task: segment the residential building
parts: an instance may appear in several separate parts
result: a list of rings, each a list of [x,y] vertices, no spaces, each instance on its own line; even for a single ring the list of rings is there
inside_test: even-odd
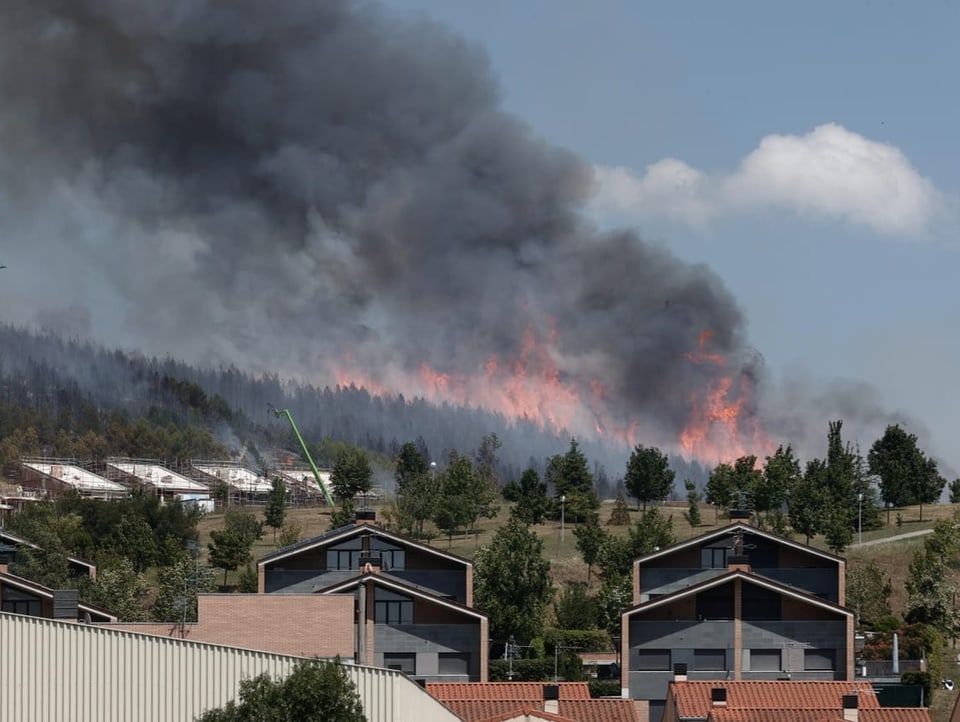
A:
[[[648,701],[650,720],[658,720],[665,706],[667,687],[676,673],[693,680],[854,680],[854,614],[845,607],[845,561],[840,557],[764,531],[741,520],[637,559],[634,564],[634,604],[622,617],[622,684],[624,696]]]
[[[78,622],[115,622],[117,618],[107,610],[82,602],[79,598],[79,592],[74,589],[56,590],[10,573],[8,565],[0,560],[0,611],[7,613]]]
[[[339,621],[354,632],[354,658],[360,663],[397,669],[415,678],[428,681],[486,681],[488,656],[488,617],[472,607],[472,561],[376,526],[374,512],[358,512],[357,522],[270,553],[257,562],[260,592],[273,595],[307,594],[328,595],[348,595],[355,602],[350,621]]]

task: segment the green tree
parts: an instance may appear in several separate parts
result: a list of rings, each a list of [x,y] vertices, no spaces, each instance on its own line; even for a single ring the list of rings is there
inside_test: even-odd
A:
[[[528,524],[541,524],[545,518],[549,503],[547,495],[547,486],[535,469],[529,468],[523,472],[516,489],[515,504],[512,513]]]
[[[197,594],[216,591],[216,585],[213,572],[210,568],[197,565],[195,560],[185,557],[170,566],[160,567],[157,571],[156,597],[150,611],[150,616],[154,621],[172,623],[197,621]]]
[[[570,446],[566,454],[553,456],[548,459],[545,477],[548,484],[553,486],[556,498],[565,497],[564,508],[567,519],[573,522],[583,521],[589,513],[599,509],[600,501],[594,488],[594,478],[591,472],[586,458],[575,439],[571,439]],[[558,502],[556,512],[559,517],[560,507]]]
[[[598,627],[606,630],[613,636],[620,636],[621,630],[621,620],[623,612],[630,607],[632,603],[633,585],[631,576],[614,574],[605,579],[597,597],[598,615]]]
[[[848,565],[846,575],[846,604],[856,612],[856,623],[858,627],[871,626],[882,618],[891,615],[889,600],[893,590],[890,577],[884,573],[874,560],[866,562]]]
[[[588,585],[582,582],[568,581],[554,603],[554,614],[557,628],[571,630],[584,630],[597,628],[597,601],[587,593]]]
[[[737,490],[733,466],[728,463],[720,463],[710,472],[705,487],[705,501],[713,505],[719,510],[726,512],[737,502]]]
[[[685,479],[684,484],[687,494],[688,510],[683,514],[684,518],[691,527],[691,529],[695,529],[701,525],[702,519],[699,506],[701,498],[701,495],[697,489],[695,483],[689,479]]]
[[[419,537],[423,537],[423,523],[434,516],[439,498],[439,486],[436,476],[435,465],[428,467],[427,461],[415,443],[407,442],[400,449],[395,459],[396,505],[396,523],[401,531],[414,534]]]
[[[827,511],[823,521],[824,525],[823,530],[825,540],[829,549],[836,554],[841,554],[849,546],[853,539],[853,530],[850,524],[850,515],[848,511],[841,508],[833,507]]]
[[[755,508],[762,525],[771,516],[782,511],[793,488],[802,478],[801,466],[790,445],[780,445],[772,456],[767,456],[762,473],[754,488],[753,499]]]
[[[606,533],[599,525],[598,516],[593,513],[584,524],[577,526],[574,530],[574,535],[576,539],[576,546],[588,568],[588,584],[591,578],[593,565],[597,563],[603,548],[603,544]]]
[[[330,479],[334,497],[339,500],[352,499],[359,493],[364,493],[370,490],[372,481],[372,471],[368,455],[363,449],[353,446],[344,446],[337,455],[336,460],[331,471]]]
[[[813,459],[807,463],[806,471],[803,477],[796,480],[788,495],[788,506],[790,523],[794,530],[805,536],[806,543],[809,544],[811,539],[819,533],[824,524],[824,518],[829,507],[829,503],[821,490],[826,471],[826,463],[819,459]]]
[[[120,622],[141,622],[146,620],[146,610],[144,605],[148,592],[148,587],[143,574],[137,572],[129,558],[118,557],[106,563],[102,560],[99,561],[96,579],[85,592],[85,600],[108,610],[115,614]]]
[[[878,477],[883,501],[894,507],[900,507],[912,504],[921,504],[928,500],[921,499],[922,492],[929,484],[929,474],[937,474],[935,465],[931,468],[926,457],[918,446],[917,435],[908,433],[898,425],[888,425],[882,437],[876,440],[868,453],[869,472]]]
[[[265,523],[273,529],[274,543],[276,546],[277,538],[277,531],[283,527],[286,515],[287,499],[288,493],[284,482],[281,478],[277,477],[272,480],[272,485],[265,510]]]
[[[482,479],[490,486],[496,490],[500,487],[498,470],[499,464],[497,452],[503,444],[495,433],[489,433],[482,438],[481,443],[474,455],[475,469]]]
[[[211,565],[224,571],[223,585],[226,586],[228,571],[234,571],[244,565],[249,564],[251,560],[251,545],[238,533],[228,529],[211,531],[211,537],[212,541],[208,543],[209,559]]]
[[[960,503],[960,478],[957,478],[949,483],[949,500],[951,504],[955,504]]]
[[[132,513],[128,513],[123,516],[116,530],[117,550],[123,550],[124,554],[131,562],[136,573],[142,573],[157,560],[158,554],[157,540],[153,530],[145,519]]]
[[[314,659],[298,663],[287,677],[272,679],[267,673],[240,683],[239,703],[231,701],[221,708],[207,711],[198,718],[198,722],[366,722],[362,704],[354,683],[338,659],[332,662]]]
[[[490,544],[479,548],[474,560],[474,605],[489,616],[490,624],[490,637],[496,639],[513,639],[525,644],[542,634],[545,611],[553,596],[553,586],[550,575],[550,563],[543,556],[543,540],[518,519],[512,517],[496,533]]]
[[[490,518],[496,514],[497,508],[494,503],[498,495],[489,480],[484,478],[476,472],[469,457],[452,452],[446,467],[440,475],[440,497],[434,513],[434,520],[438,528],[446,533],[451,538],[454,531],[461,529],[469,531],[481,517]]]
[[[958,525],[959,518],[956,514],[952,520],[941,520],[935,524],[933,533],[925,538],[923,548],[915,551],[905,585],[907,593],[907,605],[906,622],[932,625],[946,637],[954,638],[960,634],[960,612],[954,602],[959,589],[949,571],[957,565],[957,556],[960,551],[960,529]]]
[[[654,507],[643,513],[641,517],[637,522],[628,532],[632,558],[631,560],[639,557],[674,544],[676,540],[672,527],[673,517],[663,515],[658,508]]]
[[[628,507],[622,490],[618,490],[610,517],[606,523],[611,526],[625,526],[631,523],[630,511]]]
[[[673,489],[675,473],[670,467],[668,456],[656,448],[637,445],[628,460],[624,480],[624,485],[629,493],[637,499],[637,508],[643,507],[644,512],[648,502],[660,502],[667,498]]]
[[[396,491],[398,496],[402,495],[407,487],[428,473],[427,461],[413,442],[405,442],[394,460],[394,477],[396,484]]]

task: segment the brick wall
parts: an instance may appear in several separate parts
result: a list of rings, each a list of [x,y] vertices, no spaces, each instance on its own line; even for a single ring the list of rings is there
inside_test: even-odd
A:
[[[338,656],[351,661],[354,655],[354,599],[352,595],[313,595],[211,594],[198,597],[198,622],[185,625],[182,636],[187,639],[283,654],[326,657]],[[101,626],[131,631],[180,638],[182,625],[168,623],[158,624],[114,623]]]

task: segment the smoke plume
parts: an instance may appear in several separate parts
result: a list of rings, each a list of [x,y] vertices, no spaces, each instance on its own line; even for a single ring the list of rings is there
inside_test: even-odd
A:
[[[0,7],[0,228],[10,270],[0,298],[7,321],[53,323],[59,331],[192,361],[291,374],[325,384],[344,373],[408,395],[404,384],[430,370],[476,405],[484,393],[463,380],[490,374],[491,360],[547,381],[564,388],[578,408],[579,427],[634,426],[658,440],[675,440],[689,419],[691,394],[710,389],[719,373],[754,374],[741,312],[721,281],[706,267],[687,264],[630,232],[601,233],[581,217],[594,181],[588,163],[543,141],[499,106],[498,89],[483,52],[440,27],[394,15],[372,3],[329,0],[139,0],[6,0]],[[692,357],[704,330],[712,332],[703,353],[724,356],[724,367]],[[522,356],[533,342],[547,351]]]

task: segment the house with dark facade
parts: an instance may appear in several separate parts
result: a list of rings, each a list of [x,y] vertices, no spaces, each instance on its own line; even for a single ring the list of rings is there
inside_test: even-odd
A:
[[[854,680],[854,613],[845,607],[845,561],[839,557],[754,527],[742,520],[640,558],[634,562],[633,606],[622,616],[623,695],[649,702],[649,719],[660,720],[667,696],[667,686],[677,675],[694,680]]]
[[[269,594],[351,595],[354,600],[353,620],[331,620],[331,623],[353,624],[355,659],[358,663],[397,669],[423,681],[486,681],[488,657],[488,619],[472,606],[472,562],[376,525],[372,512],[359,512],[357,522],[270,553],[258,561],[259,592]]]
[[[101,608],[82,602],[77,591],[72,589],[56,590],[10,573],[6,563],[0,562],[0,612],[24,615],[66,621],[100,623],[117,621],[116,616]]]

